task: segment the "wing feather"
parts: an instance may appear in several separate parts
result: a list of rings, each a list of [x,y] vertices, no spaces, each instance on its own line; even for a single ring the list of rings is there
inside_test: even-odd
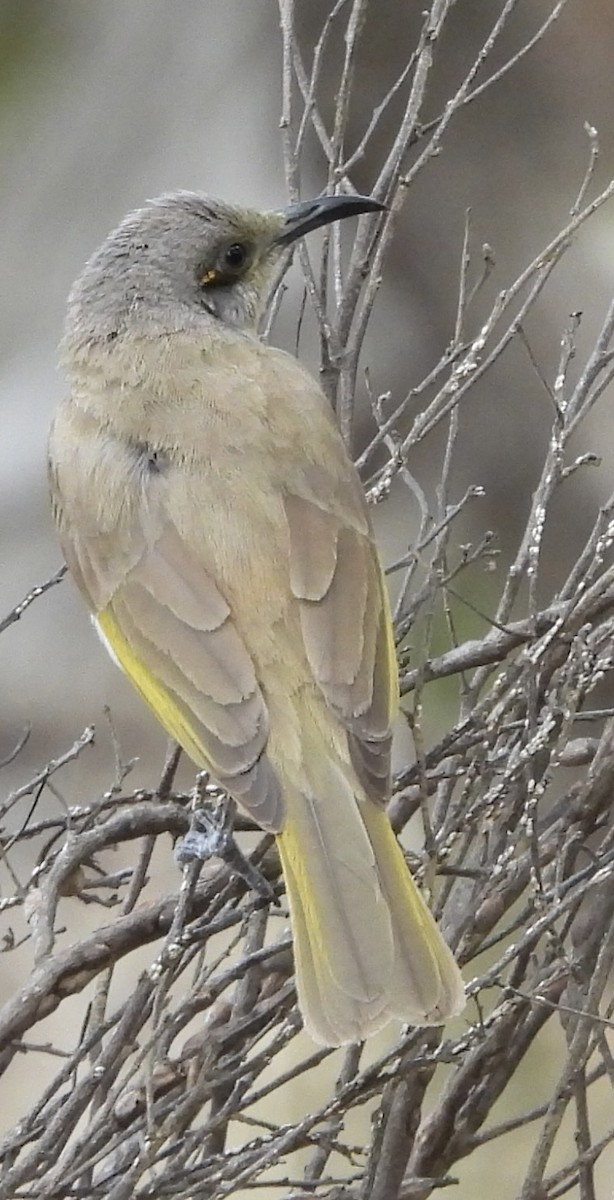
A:
[[[363,653],[369,564],[364,547],[353,530],[339,529],[337,536],[337,550],[335,567],[329,587],[319,600],[304,602],[302,609],[302,625],[308,657],[316,678],[325,688],[336,707],[343,709],[353,706],[355,716],[364,705],[364,700],[354,684],[359,674]]]
[[[206,570],[194,557],[168,520],[97,616],[98,625],[115,657],[168,732],[239,801],[260,825],[275,832],[283,824],[283,802],[278,777],[266,756],[269,722],[264,697],[256,679],[253,662],[233,622],[230,607]],[[104,574],[104,562],[94,561],[102,543],[93,538],[81,543],[77,534],[72,534],[73,553],[86,567],[82,579]]]
[[[310,666],[325,698],[346,726],[352,762],[368,794],[376,801],[385,801],[389,792],[392,726],[398,707],[397,665],[387,593],[364,502],[356,479],[352,474],[345,487],[339,478],[322,487],[320,496],[291,494],[284,499],[290,544],[291,586],[300,606],[303,637]]]
[[[298,599],[313,601],[321,600],[327,593],[331,585],[337,563],[337,537],[340,523],[334,516],[301,497],[290,494],[285,497],[285,510],[290,532],[291,545],[295,549],[291,556],[290,569],[290,581],[293,593]]]

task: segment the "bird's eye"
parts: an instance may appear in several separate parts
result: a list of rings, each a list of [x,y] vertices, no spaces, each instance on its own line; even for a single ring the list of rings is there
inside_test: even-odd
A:
[[[224,264],[226,268],[234,272],[239,271],[246,263],[248,256],[248,249],[245,244],[237,242],[228,246],[224,252]]]
[[[215,264],[201,264],[198,269],[198,283],[200,288],[208,291],[217,287],[230,286],[243,274],[252,259],[254,248],[250,243],[234,242],[218,248]]]

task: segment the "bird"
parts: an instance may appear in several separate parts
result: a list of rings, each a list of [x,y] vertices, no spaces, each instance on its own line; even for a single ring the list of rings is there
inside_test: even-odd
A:
[[[439,1024],[462,1010],[465,998],[461,972],[408,868],[387,814],[392,731],[399,704],[398,672],[387,591],[361,480],[340,436],[331,406],[317,382],[295,356],[264,342],[257,331],[274,273],[286,248],[315,228],[384,207],[374,199],[352,193],[318,198],[263,212],[224,202],[199,192],[180,191],[163,195],[126,216],[92,255],[70,291],[60,357],[69,386],[54,415],[49,441],[49,474],[52,510],[65,560],[109,652],[165,729],[260,828],[275,835],[286,889],[293,939],[297,999],[305,1027],[315,1041],[328,1047],[359,1042],[395,1019],[417,1026]]]

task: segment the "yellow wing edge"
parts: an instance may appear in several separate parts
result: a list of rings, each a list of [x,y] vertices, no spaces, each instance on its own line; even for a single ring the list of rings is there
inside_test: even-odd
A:
[[[201,768],[214,772],[214,766],[210,761],[201,740],[190,723],[182,706],[173,696],[153,675],[138,657],[135,651],[123,634],[111,610],[107,608],[98,613],[94,620],[103,641],[111,654],[137,691],[167,732]]]

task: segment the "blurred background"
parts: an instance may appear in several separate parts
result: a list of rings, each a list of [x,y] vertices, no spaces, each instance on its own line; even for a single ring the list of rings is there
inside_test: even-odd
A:
[[[280,134],[281,52],[277,4],[269,0],[104,0],[0,0],[0,438],[0,618],[59,566],[60,558],[48,512],[44,449],[53,407],[65,386],[55,364],[67,291],[87,256],[127,210],[168,189],[195,188],[256,207],[279,207],[286,199]],[[499,83],[457,117],[435,159],[410,191],[363,354],[375,388],[401,399],[440,358],[453,333],[465,213],[471,207],[473,252],[488,242],[496,261],[490,295],[508,284],[564,224],[585,172],[590,150],[585,121],[599,130],[600,154],[595,185],[610,177],[614,160],[614,8],[609,0],[571,0],[546,38]],[[26,749],[2,774],[3,790],[19,786],[92,723],[101,731],[96,746],[62,777],[68,803],[85,802],[105,785],[114,758],[102,705],[110,705],[125,758],[140,756],[134,783],[155,783],[165,754],[164,738],[103,653],[73,586],[66,581],[33,606],[1,639],[0,760],[10,752],[28,723],[33,729]],[[518,346],[478,389],[464,415],[455,481],[460,496],[470,482],[485,486],[473,530],[496,529],[506,556],[513,552],[553,423],[551,402],[528,355]],[[614,287],[614,212],[606,207],[582,232],[527,325],[533,358],[550,383],[555,378],[562,332],[572,312],[583,311],[579,348],[590,346]],[[372,8],[361,54],[354,117],[358,133],[415,46],[421,8],[395,0],[380,0]],[[604,461],[558,508],[546,544],[553,581],[563,572],[612,483],[612,400],[606,396],[577,449],[598,449]],[[425,119],[436,116],[470,64],[492,18],[482,0],[460,0],[454,11],[429,92]],[[543,0],[520,3],[487,72],[495,69],[552,8]],[[399,513],[393,501],[376,512],[387,557],[410,541],[411,517]],[[330,6],[321,0],[304,0],[298,11],[307,56]],[[440,466],[437,440],[417,453],[413,468],[428,490]],[[325,183],[323,167],[315,148],[304,164],[303,194],[316,193]],[[282,314],[273,339],[293,349],[296,325]],[[360,190],[370,190],[370,156],[360,162],[354,182]],[[329,58],[331,108],[340,64]],[[357,428],[356,449],[367,434],[366,418]],[[389,137],[394,105],[380,132]]]

